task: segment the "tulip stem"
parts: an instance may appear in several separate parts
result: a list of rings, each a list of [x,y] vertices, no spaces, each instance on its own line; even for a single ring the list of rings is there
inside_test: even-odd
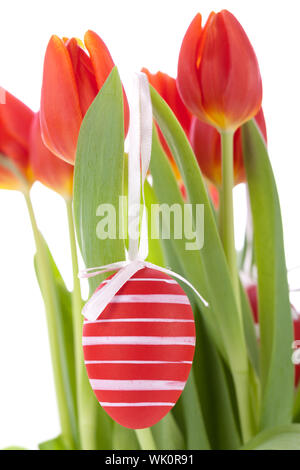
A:
[[[222,157],[222,186],[220,192],[220,216],[219,220],[220,224],[220,234],[227,260],[232,281],[234,291],[238,306],[240,311],[239,275],[238,277],[236,250],[235,246],[234,227],[233,193],[234,182],[233,161],[233,131],[221,131]]]
[[[74,224],[72,200],[68,199],[66,204],[68,219],[70,244],[73,273],[73,293],[72,297],[74,349],[76,372],[77,407],[81,449],[86,450],[97,450],[97,427],[99,424],[99,418],[97,412],[99,405],[90,386],[84,363],[82,344],[82,334],[83,318],[81,312],[83,304],[82,300],[80,282],[78,276],[78,263],[77,248]]]
[[[56,393],[61,427],[63,437],[68,447],[74,450],[77,437],[76,412],[72,405],[72,393],[70,389],[70,383],[64,377],[64,370],[67,370],[68,366],[64,361],[64,354],[59,353],[63,346],[60,336],[60,330],[58,314],[58,308],[55,290],[51,273],[51,269],[46,245],[38,228],[29,192],[29,188],[23,189],[23,193],[26,203],[31,223],[36,246],[36,257],[40,286],[45,305],[49,339]]]
[[[72,262],[73,280],[72,302],[73,322],[74,349],[76,376],[77,404],[78,417],[79,421],[80,438],[83,438],[82,434],[83,432],[82,428],[83,418],[82,414],[84,409],[82,393],[82,376],[84,367],[82,345],[82,334],[83,318],[81,313],[82,307],[82,301],[80,281],[78,275],[79,270],[78,265],[77,246],[74,226],[73,211],[72,199],[66,199],[66,205],[68,221],[69,235],[71,255]]]
[[[151,428],[144,428],[146,429],[141,429],[135,430],[138,441],[140,446],[142,450],[157,450],[157,447],[154,440],[152,433]]]
[[[240,291],[240,284],[237,263],[234,232],[234,217],[233,198],[234,176],[234,164],[233,159],[234,149],[233,145],[234,141],[234,131],[223,131],[221,134],[222,160],[222,186],[220,192],[220,205],[219,222],[220,234],[224,249],[228,265],[234,293],[239,314],[241,329],[241,334],[244,334],[241,308]],[[240,370],[233,370],[233,379],[235,384],[236,394],[240,418],[242,435],[244,443],[251,438],[252,432],[252,420],[250,407],[249,388],[249,382],[246,346],[245,349],[245,366]],[[240,351],[241,356],[244,351]]]

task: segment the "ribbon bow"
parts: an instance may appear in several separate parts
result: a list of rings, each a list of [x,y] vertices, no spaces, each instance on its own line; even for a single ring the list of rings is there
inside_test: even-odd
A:
[[[142,186],[142,197],[144,203],[144,184],[149,166],[151,157],[152,135],[152,107],[149,86],[147,76],[143,73],[137,73],[134,78],[134,93],[130,108],[129,150],[128,161],[128,234],[129,238],[128,257],[128,261],[122,261],[98,267],[90,268],[84,270],[79,273],[79,277],[84,278],[90,278],[107,272],[118,271],[105,286],[93,294],[82,310],[82,314],[90,321],[95,321],[103,311],[123,285],[137,272],[145,267],[155,269],[180,280],[190,287],[203,303],[206,307],[208,304],[195,288],[182,276],[170,270],[145,261],[148,253],[143,255],[139,241],[140,202]]]

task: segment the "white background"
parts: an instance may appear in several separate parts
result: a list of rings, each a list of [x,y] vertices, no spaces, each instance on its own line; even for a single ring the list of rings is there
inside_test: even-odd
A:
[[[194,0],[111,1],[76,0],[10,1],[1,1],[0,50],[0,84],[36,111],[39,105],[44,50],[51,35],[82,37],[86,29],[93,29],[104,39],[120,71],[125,87],[130,83],[131,74],[145,66],[153,72],[161,70],[175,76],[180,45],[186,29],[194,16],[200,9],[205,19],[212,8],[216,11],[226,8],[232,11],[243,25],[257,53],[264,84],[264,109],[267,123],[270,154],[280,195],[283,217],[288,268],[300,265],[299,234],[300,157],[299,152],[300,66],[298,1],[226,0],[222,1]],[[54,437],[59,431],[43,306],[33,268],[34,245],[24,202],[20,194],[14,192],[0,191],[0,260],[0,322],[0,448],[10,445],[19,445],[34,449],[38,442]],[[60,269],[71,288],[71,273],[64,206],[59,197],[37,184],[32,191],[39,224],[49,243]],[[237,244],[241,246],[244,224],[244,190],[240,186],[236,191],[237,219]]]

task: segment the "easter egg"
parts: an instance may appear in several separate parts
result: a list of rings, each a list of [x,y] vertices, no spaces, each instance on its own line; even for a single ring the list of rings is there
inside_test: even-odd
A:
[[[188,297],[178,283],[167,275],[155,269],[143,268],[133,275],[117,293],[95,321],[84,320],[83,331],[83,347],[85,364],[91,386],[100,404],[115,421],[127,428],[140,429],[152,426],[164,417],[173,407],[182,393],[191,369],[195,347],[195,327],[193,313]],[[103,288],[112,277],[101,283],[97,290]]]

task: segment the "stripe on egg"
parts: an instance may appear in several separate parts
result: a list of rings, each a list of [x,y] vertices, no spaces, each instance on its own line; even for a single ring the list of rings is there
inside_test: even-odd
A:
[[[178,363],[168,363],[152,364],[144,363],[142,368],[140,364],[131,364],[127,363],[126,368],[121,364],[116,363],[112,364],[96,363],[89,363],[85,365],[90,379],[96,378],[101,379],[139,380],[137,379],[146,380],[170,380],[183,381],[187,380],[190,368],[190,364]]]
[[[171,361],[192,361],[194,353],[194,346],[181,346],[157,345],[153,346],[139,345],[121,345],[117,346],[110,344],[108,345],[91,345],[83,347],[85,360],[140,360],[161,360],[165,358]]]
[[[152,322],[148,320],[147,322],[120,322],[102,323],[86,324],[84,331],[84,338],[91,336],[130,336],[138,332],[138,336],[147,336],[151,330],[151,336],[158,336],[162,337],[175,336],[180,336],[182,332],[182,324],[179,322],[175,322],[170,325],[170,322]],[[189,322],[189,324],[185,325],[185,333],[189,336],[194,336],[195,329],[194,327],[194,323]]]

